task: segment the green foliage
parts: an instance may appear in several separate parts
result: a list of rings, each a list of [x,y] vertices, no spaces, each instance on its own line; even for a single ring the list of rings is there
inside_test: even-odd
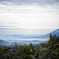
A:
[[[38,46],[33,46],[31,42],[29,45],[22,45],[18,46],[15,42],[15,47],[10,48],[4,47],[5,48],[1,47],[0,48],[0,59],[59,59],[59,37],[57,36],[52,36],[50,33],[50,38],[48,42],[44,43],[42,43]]]

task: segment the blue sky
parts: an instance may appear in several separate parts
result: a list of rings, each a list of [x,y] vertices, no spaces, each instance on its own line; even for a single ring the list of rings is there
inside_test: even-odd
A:
[[[39,29],[37,30],[42,29],[47,29],[42,31],[44,32],[41,31],[40,34],[46,34],[44,33],[46,32],[47,33],[53,30],[54,29],[58,29],[59,27],[59,0],[0,0],[0,28],[19,28],[24,30],[23,32],[22,30],[21,35],[24,31],[25,34],[26,31],[24,29],[30,29],[29,33],[34,34],[39,34],[38,32],[40,31],[35,31],[35,29]],[[49,29],[48,31],[46,30]],[[31,30],[32,29],[34,30]]]

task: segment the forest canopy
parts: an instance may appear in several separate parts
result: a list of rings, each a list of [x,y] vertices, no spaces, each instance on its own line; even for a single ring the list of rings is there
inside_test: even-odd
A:
[[[53,37],[50,33],[50,37],[49,41],[48,41],[44,43],[38,44],[40,45],[35,46],[31,43],[28,45],[22,45],[18,46],[15,42],[15,46],[13,47],[5,47],[7,46],[3,47],[0,46],[0,59],[59,59],[59,36],[54,35]]]

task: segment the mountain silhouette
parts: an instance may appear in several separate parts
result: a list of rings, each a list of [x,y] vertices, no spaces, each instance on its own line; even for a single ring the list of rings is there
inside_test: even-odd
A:
[[[49,37],[51,33],[54,37],[54,35],[59,36],[59,29],[55,30],[45,35],[39,36],[36,38],[49,38]]]
[[[24,39],[31,38],[29,39],[34,38],[49,38],[50,34],[54,35],[59,36],[59,29],[58,29],[56,30],[55,30],[45,35],[38,35],[40,34],[36,35],[23,35],[19,34],[7,35],[7,37],[19,38],[26,38]]]

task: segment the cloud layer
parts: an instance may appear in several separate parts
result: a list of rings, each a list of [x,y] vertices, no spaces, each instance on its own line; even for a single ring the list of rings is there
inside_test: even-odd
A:
[[[0,0],[0,2],[12,2],[14,4],[24,5],[25,4],[37,4],[41,5],[52,4],[59,4],[59,0]]]
[[[3,27],[11,27],[15,26],[13,27],[23,28],[32,29],[47,28],[58,28],[59,26],[58,22],[59,20],[59,0],[0,0],[0,26]],[[19,5],[16,5],[17,4]]]

